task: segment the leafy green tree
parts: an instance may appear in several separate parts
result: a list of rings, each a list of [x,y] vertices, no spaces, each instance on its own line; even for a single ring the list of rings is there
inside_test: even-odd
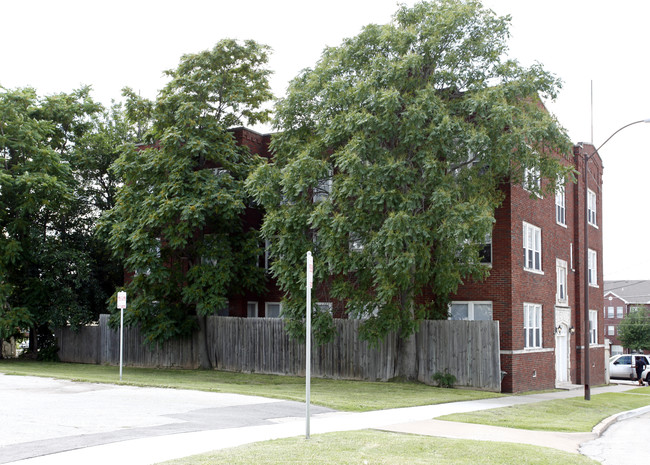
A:
[[[0,151],[3,157],[0,169],[0,226],[2,230],[0,237],[0,277],[2,297],[2,318],[4,325],[3,333],[15,331],[19,325],[30,324],[36,326],[41,324],[44,308],[39,304],[48,297],[42,294],[41,279],[45,276],[41,265],[48,245],[55,240],[53,222],[73,197],[71,186],[67,183],[71,178],[70,167],[63,163],[59,154],[52,146],[57,137],[56,128],[52,121],[42,118],[42,105],[33,89],[2,90],[0,94]],[[35,331],[31,331],[33,347],[37,346]]]
[[[106,245],[93,233],[99,210],[110,206],[92,202],[89,186],[98,184],[100,178],[90,179],[89,162],[99,163],[99,154],[88,149],[98,144],[89,142],[89,135],[102,133],[102,129],[98,122],[104,112],[103,108],[92,100],[88,86],[69,93],[39,97],[34,89],[1,90],[0,95],[0,152],[3,156],[0,171],[0,223],[3,233],[0,237],[0,330],[5,338],[10,333],[30,328],[30,348],[37,352],[41,338],[51,339],[51,328],[68,324],[75,326],[95,320],[104,307],[108,294],[105,288],[114,289],[117,274],[106,272],[112,259],[106,252]],[[104,147],[104,153],[110,160],[112,151]]]
[[[632,309],[625,317],[618,326],[618,338],[624,347],[635,351],[650,350],[650,310],[643,306]]]
[[[118,193],[115,207],[104,217],[104,229],[117,256],[124,258],[127,269],[135,273],[126,287],[129,297],[129,305],[125,314],[126,325],[138,324],[149,342],[157,343],[193,332],[198,322],[201,344],[201,366],[208,369],[212,364],[207,344],[206,317],[226,307],[228,295],[247,289],[256,289],[263,284],[263,271],[258,266],[259,245],[256,231],[246,230],[240,218],[248,204],[243,182],[259,157],[251,155],[246,147],[237,145],[229,127],[266,121],[270,113],[263,106],[271,97],[266,66],[268,59],[268,47],[249,41],[222,40],[211,50],[183,56],[177,69],[166,73],[171,79],[156,102],[148,103],[127,90],[127,108],[133,118],[146,127],[151,114],[152,127],[145,137],[152,144],[145,148],[132,146],[126,149],[114,165],[115,173],[125,182]]]
[[[306,251],[313,250],[315,265],[314,287],[325,286],[331,297],[345,302],[348,315],[365,319],[362,336],[374,342],[394,330],[401,336],[396,372],[401,375],[412,373],[416,362],[414,336],[419,320],[433,316],[446,317],[448,297],[467,278],[481,279],[489,270],[480,264],[479,251],[494,223],[494,211],[503,199],[499,186],[506,180],[522,181],[527,172],[539,172],[552,192],[556,178],[571,174],[553,154],[569,155],[570,143],[564,131],[544,109],[539,97],[555,98],[560,83],[538,65],[526,68],[504,58],[510,18],[499,17],[476,1],[440,0],[400,7],[389,25],[370,25],[338,47],[327,48],[314,68],[305,70],[291,82],[287,95],[277,106],[275,124],[279,132],[273,139],[274,163],[260,165],[248,181],[249,190],[266,211],[262,234],[271,241],[273,258],[272,272],[287,295],[283,311],[295,336],[304,335],[304,259]],[[331,315],[314,309],[314,331],[325,341],[332,335]],[[421,301],[429,292],[437,297],[434,303]],[[541,186],[530,188],[538,194]]]

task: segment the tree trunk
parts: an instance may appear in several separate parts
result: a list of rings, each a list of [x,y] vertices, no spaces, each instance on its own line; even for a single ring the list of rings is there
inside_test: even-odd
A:
[[[416,334],[412,333],[407,338],[398,333],[396,360],[395,369],[395,376],[401,379],[412,381],[417,380],[418,374],[418,358],[416,342]],[[411,298],[410,300],[408,290],[401,294],[402,309],[409,312],[409,318],[412,322],[415,317],[415,309]]]
[[[198,338],[199,340],[199,352],[200,368],[207,370],[213,369],[213,365],[210,358],[210,352],[208,344],[207,325],[207,316],[198,316],[199,332]]]
[[[416,338],[416,334],[412,334],[408,337],[404,338],[398,335],[395,373],[396,377],[403,380],[413,381],[417,380],[418,356],[417,358]]]
[[[38,354],[38,328],[35,326],[30,329],[29,336],[29,351],[32,357],[36,358]]]

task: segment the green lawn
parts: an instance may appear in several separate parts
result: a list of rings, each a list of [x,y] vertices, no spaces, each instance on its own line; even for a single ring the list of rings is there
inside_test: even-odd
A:
[[[9,374],[39,376],[73,380],[77,381],[198,390],[214,392],[225,392],[301,401],[305,400],[305,379],[297,377],[221,372],[215,371],[125,368],[123,372],[123,382],[119,383],[119,371],[117,367],[93,365],[39,362],[16,360],[0,360],[0,372]],[[313,378],[311,384],[311,400],[313,404],[344,411],[365,411],[463,401],[502,396],[496,393],[456,389],[443,389],[417,383],[343,381]]]
[[[532,430],[543,430],[567,432],[589,432],[601,421],[614,414],[650,405],[650,387],[636,389],[622,393],[608,393],[593,395],[590,401],[586,401],[581,397],[548,401],[538,403],[443,416],[437,419],[469,423],[474,423]]]
[[[438,438],[374,431],[354,431],[356,432],[334,433],[314,436],[309,441],[302,438],[293,438],[257,443],[166,462],[165,465],[212,465],[217,464],[240,465],[302,464],[319,465],[331,464],[346,465],[416,465],[421,464],[452,465],[554,465],[558,464],[569,465],[574,464],[595,465],[599,463],[581,455],[568,453],[553,449],[517,444]]]

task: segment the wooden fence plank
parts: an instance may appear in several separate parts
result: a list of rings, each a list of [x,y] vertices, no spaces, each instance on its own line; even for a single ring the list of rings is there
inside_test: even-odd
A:
[[[448,372],[456,377],[457,385],[500,392],[501,375],[499,347],[499,326],[497,321],[442,321],[423,321],[416,336],[418,362],[415,375],[421,382],[432,383],[433,374]],[[220,370],[305,376],[305,345],[290,338],[281,319],[209,317],[207,322],[208,340],[216,369]],[[358,320],[335,320],[336,336],[333,342],[319,347],[312,342],[312,376],[342,379],[388,380],[394,377],[397,337],[393,332],[375,346],[359,338],[359,330],[362,322]],[[60,348],[59,355],[61,361],[117,365],[119,361],[119,333],[108,326],[109,315],[101,315],[99,324],[74,331],[64,327],[56,332]],[[159,347],[147,347],[138,328],[125,328],[124,347],[125,365],[147,367],[172,367],[193,369],[198,367],[198,335],[166,342]]]

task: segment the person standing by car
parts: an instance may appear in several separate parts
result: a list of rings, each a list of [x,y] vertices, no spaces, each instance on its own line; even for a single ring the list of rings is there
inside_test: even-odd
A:
[[[645,357],[641,356],[636,356],[635,366],[637,378],[639,385],[643,386],[644,385],[642,377],[642,374],[646,366]]]

